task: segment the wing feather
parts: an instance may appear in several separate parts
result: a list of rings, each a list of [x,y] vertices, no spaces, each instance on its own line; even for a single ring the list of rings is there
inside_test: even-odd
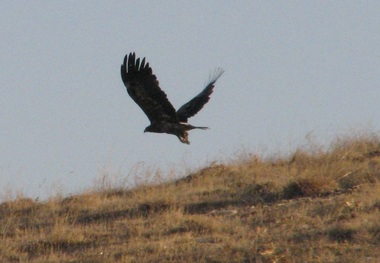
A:
[[[220,68],[216,68],[214,71],[210,76],[208,83],[204,89],[204,90],[191,100],[182,106],[177,110],[177,114],[179,121],[183,122],[187,122],[188,118],[192,117],[202,109],[204,105],[208,102],[213,91],[214,85],[218,79],[224,72],[224,70]]]
[[[123,63],[121,66],[121,75],[123,82],[127,89],[128,93],[135,102],[137,103],[147,116],[151,123],[163,121],[176,122],[178,119],[174,108],[167,98],[165,92],[160,89],[158,80],[152,72],[152,70],[149,66],[149,62],[145,64],[145,58],[143,58],[140,64],[140,58],[136,59],[135,52],[125,56]]]

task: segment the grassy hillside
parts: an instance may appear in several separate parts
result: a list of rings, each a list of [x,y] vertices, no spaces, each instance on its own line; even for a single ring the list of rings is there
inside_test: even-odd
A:
[[[262,160],[258,155],[226,164],[213,165],[177,181],[140,186],[132,190],[118,189],[103,189],[64,198],[56,198],[43,202],[20,198],[0,204],[0,262],[380,262],[380,142],[377,137],[368,137],[339,140],[325,151],[316,148],[308,150],[297,150],[292,156]]]

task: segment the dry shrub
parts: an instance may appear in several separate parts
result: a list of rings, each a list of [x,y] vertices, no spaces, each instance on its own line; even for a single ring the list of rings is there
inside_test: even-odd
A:
[[[290,199],[300,197],[309,197],[325,195],[331,193],[337,185],[331,179],[327,178],[301,178],[294,181],[289,182],[283,189],[283,193],[282,194],[285,199]]]
[[[226,164],[213,164],[176,181],[163,181],[161,171],[153,172],[147,168],[146,179],[140,168],[137,172],[139,183],[133,188],[117,187],[105,177],[97,187],[84,193],[63,198],[53,198],[43,202],[22,198],[0,204],[0,262],[295,262],[360,262],[380,258],[380,252],[377,248],[380,243],[380,229],[378,221],[380,214],[380,145],[376,136],[340,138],[328,148],[319,147],[298,149],[292,156],[266,160],[256,155],[245,155],[244,159]],[[118,178],[115,182],[124,182]]]

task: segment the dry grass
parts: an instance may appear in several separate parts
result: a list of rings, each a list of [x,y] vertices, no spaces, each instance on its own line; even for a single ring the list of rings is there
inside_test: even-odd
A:
[[[367,137],[338,140],[327,150],[298,150],[291,157],[272,160],[262,160],[257,155],[226,165],[213,165],[179,180],[157,184],[143,184],[132,190],[106,188],[66,198],[53,198],[46,202],[39,202],[24,198],[20,198],[0,204],[0,262],[7,262],[378,262],[380,258],[380,144],[378,137]]]

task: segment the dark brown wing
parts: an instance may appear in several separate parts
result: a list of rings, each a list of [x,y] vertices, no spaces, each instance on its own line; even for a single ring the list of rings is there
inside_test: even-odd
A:
[[[151,123],[162,121],[176,122],[178,121],[176,113],[174,108],[167,98],[167,95],[160,89],[158,80],[157,79],[148,63],[145,64],[145,58],[143,58],[140,64],[140,58],[136,59],[135,52],[125,56],[123,64],[121,66],[121,76],[125,86],[126,86],[128,93],[131,97],[140,107],[148,117]]]
[[[177,110],[177,115],[180,122],[187,122],[188,118],[192,117],[202,109],[204,105],[208,102],[213,91],[214,85],[218,78],[223,74],[224,70],[220,68],[217,68],[210,77],[209,81],[207,85],[204,89],[204,90],[191,100],[182,106]]]

